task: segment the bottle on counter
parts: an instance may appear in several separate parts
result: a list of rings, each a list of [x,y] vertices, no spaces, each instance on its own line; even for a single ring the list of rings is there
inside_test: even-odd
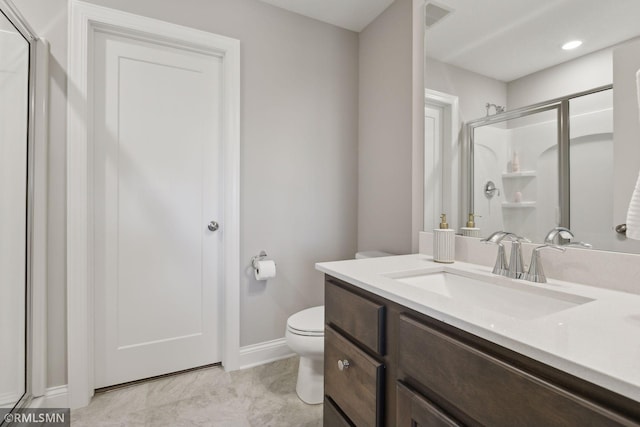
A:
[[[453,263],[455,256],[455,230],[450,229],[446,219],[446,214],[441,214],[441,222],[438,229],[434,229],[433,238],[433,258],[435,262],[448,263]]]

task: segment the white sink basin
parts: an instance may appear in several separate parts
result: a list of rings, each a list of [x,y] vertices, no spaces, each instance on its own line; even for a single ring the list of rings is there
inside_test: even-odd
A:
[[[578,306],[593,301],[593,299],[543,288],[534,284],[530,285],[496,276],[496,282],[491,282],[484,278],[472,278],[446,272],[425,273],[415,272],[410,272],[386,274],[386,276],[399,282],[419,288],[428,292],[435,293],[460,303],[488,310],[512,317],[525,320],[538,318]]]

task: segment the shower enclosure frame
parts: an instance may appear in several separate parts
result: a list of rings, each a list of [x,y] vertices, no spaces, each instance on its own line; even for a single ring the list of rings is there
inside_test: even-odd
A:
[[[11,23],[26,41],[29,48],[28,59],[29,63],[28,80],[27,160],[26,234],[25,297],[25,391],[12,410],[28,407],[37,407],[43,405],[45,400],[47,375],[47,317],[46,294],[47,272],[47,174],[48,94],[48,69],[49,43],[39,38],[20,12],[10,0],[0,0],[0,11]]]
[[[608,84],[591,89],[556,98],[516,109],[470,121],[466,123],[467,141],[463,149],[465,155],[463,157],[467,164],[463,169],[467,174],[466,181],[467,185],[465,189],[467,206],[461,212],[463,222],[466,217],[466,213],[474,213],[474,132],[476,128],[520,118],[547,111],[556,110],[558,127],[557,137],[558,145],[558,204],[560,212],[559,219],[559,226],[570,228],[570,118],[569,103],[573,99],[612,89],[614,84]]]

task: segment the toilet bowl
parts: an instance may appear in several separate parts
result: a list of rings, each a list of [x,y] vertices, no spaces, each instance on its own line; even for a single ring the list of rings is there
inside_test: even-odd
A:
[[[287,329],[285,335],[287,345],[300,356],[296,390],[299,397],[303,402],[310,404],[317,404],[322,403],[324,395],[323,383],[324,369],[323,353],[324,349],[324,305],[303,310],[289,317],[287,321]]]
[[[285,336],[287,345],[300,356],[296,390],[297,394],[302,401],[309,404],[318,404],[323,402],[324,394],[324,306],[317,306],[297,312],[288,318]],[[378,251],[369,251],[356,253],[356,259],[360,259],[394,255],[389,253]]]

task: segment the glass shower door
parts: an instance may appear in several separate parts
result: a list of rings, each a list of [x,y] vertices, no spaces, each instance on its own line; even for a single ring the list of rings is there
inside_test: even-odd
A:
[[[473,164],[472,193],[473,199],[470,204],[477,219],[475,224],[481,228],[481,235],[485,237],[498,230],[508,231],[537,242],[543,241],[547,231],[559,223],[558,149],[559,145],[559,104],[534,111],[512,115],[506,114],[489,117],[470,126]]]
[[[28,188],[27,184],[29,99],[29,43],[2,12],[0,15],[0,341],[2,348],[0,352],[0,408],[12,408],[22,399],[26,392],[27,286],[27,245],[28,227],[27,210]]]

